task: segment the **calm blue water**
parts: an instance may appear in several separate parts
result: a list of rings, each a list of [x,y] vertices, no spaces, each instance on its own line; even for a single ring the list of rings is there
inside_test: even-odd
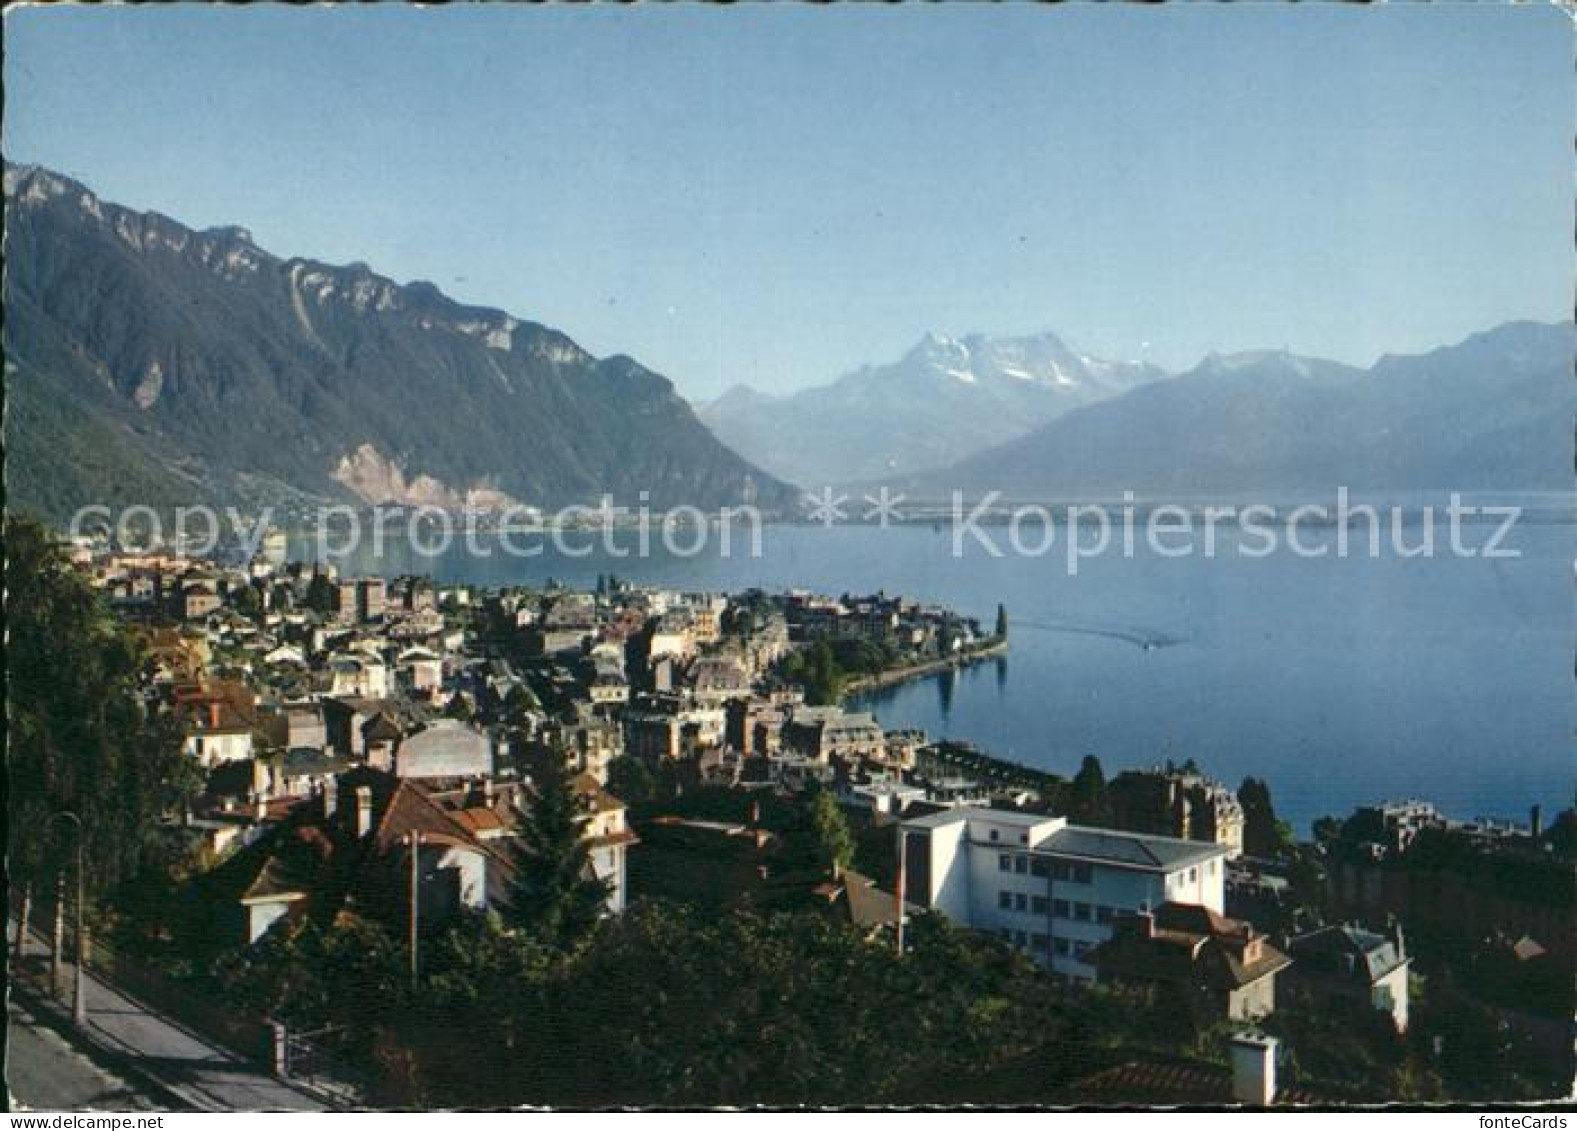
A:
[[[1086,753],[1099,756],[1109,775],[1121,768],[1189,758],[1232,786],[1249,774],[1268,778],[1279,811],[1304,827],[1315,817],[1387,797],[1423,795],[1457,816],[1524,816],[1535,801],[1549,811],[1570,804],[1573,790],[1573,527],[1522,525],[1507,542],[1523,554],[1518,560],[1368,558],[1241,557],[1225,533],[1217,557],[1162,558],[1140,547],[1132,560],[1115,553],[1083,562],[1070,577],[1060,548],[1044,558],[990,557],[975,549],[957,559],[948,529],[779,526],[767,529],[761,557],[731,556],[611,558],[587,535],[588,556],[474,557],[457,548],[437,559],[404,552],[356,556],[340,564],[356,572],[427,573],[442,581],[493,585],[557,580],[589,587],[606,571],[639,583],[701,589],[802,587],[834,593],[886,590],[947,604],[990,624],[1000,600],[1010,613],[1012,649],[1004,661],[878,693],[865,701],[887,727],[916,726],[1040,767],[1071,774]],[[1308,532],[1308,543],[1335,540],[1328,530]]]

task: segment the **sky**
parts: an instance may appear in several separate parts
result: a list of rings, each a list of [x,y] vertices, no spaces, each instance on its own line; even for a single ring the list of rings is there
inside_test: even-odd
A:
[[[1085,352],[1187,368],[1208,352],[1277,347],[1364,365],[1382,353],[1422,351],[1510,319],[1570,317],[1573,274],[1573,22],[1550,5],[821,6],[13,8],[6,10],[4,154],[78,177],[105,198],[204,227],[238,223],[274,254],[367,264],[401,282],[426,278],[457,298],[556,326],[596,354],[629,353],[703,400],[738,382],[779,393],[897,358],[925,334],[1056,332]]]

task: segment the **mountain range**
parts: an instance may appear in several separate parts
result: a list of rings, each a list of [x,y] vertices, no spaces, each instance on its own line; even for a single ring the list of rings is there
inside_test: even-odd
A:
[[[719,506],[751,500],[770,512],[789,512],[799,486],[892,484],[913,497],[946,498],[953,489],[1020,496],[1213,495],[1315,490],[1570,490],[1577,340],[1572,324],[1510,323],[1421,355],[1385,357],[1366,369],[1275,351],[1212,355],[1184,374],[1081,354],[1052,333],[1012,338],[926,336],[901,359],[782,397],[738,387],[695,413],[670,382],[626,356],[595,358],[562,332],[495,309],[458,304],[427,282],[399,284],[361,264],[337,266],[267,253],[240,227],[195,230],[159,214],[123,208],[44,168],[5,166],[6,504],[61,518],[83,504],[384,502],[488,507],[517,502],[548,507],[612,496],[620,504]]]
[[[1075,351],[1053,333],[1002,339],[976,335],[956,339],[931,333],[893,364],[864,367],[831,383],[776,397],[739,385],[699,410],[700,416],[724,442],[774,474],[807,487],[850,482],[941,468],[1020,436],[1079,407],[1104,400],[1165,376],[1165,372],[1149,364],[1103,360]]]
[[[605,492],[621,504],[714,506],[750,500],[771,510],[792,502],[792,489],[718,443],[666,379],[625,356],[596,358],[558,331],[495,309],[461,305],[425,281],[400,285],[361,264],[339,266],[269,254],[237,226],[197,231],[164,216],[104,202],[81,184],[43,168],[6,165],[5,345],[9,505],[60,516],[88,502],[115,505],[329,500],[457,506],[594,502]]]
[[[1210,356],[1192,370],[1067,414],[1020,437],[940,470],[895,480],[914,495],[945,498],[954,488],[974,494],[1000,489],[1010,497],[1111,497],[1127,489],[1143,495],[1199,496],[1271,492],[1333,491],[1338,485],[1364,491],[1570,491],[1573,480],[1573,422],[1577,415],[1577,385],[1572,381],[1577,332],[1572,323],[1513,322],[1424,354],[1383,357],[1367,370],[1276,351]]]

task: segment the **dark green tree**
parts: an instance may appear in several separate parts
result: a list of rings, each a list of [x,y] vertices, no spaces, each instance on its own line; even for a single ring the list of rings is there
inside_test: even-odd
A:
[[[589,935],[605,913],[609,884],[594,874],[586,841],[582,834],[587,813],[559,756],[539,773],[538,796],[523,829],[507,906],[506,920],[551,950],[570,951]]]
[[[237,586],[231,595],[232,604],[236,611],[246,618],[256,620],[262,610],[261,598],[257,588],[250,584],[242,584]]]
[[[658,784],[656,776],[644,760],[633,755],[625,755],[610,762],[608,769],[608,788],[615,796],[631,805],[638,805],[652,800],[656,797]]]
[[[80,820],[87,892],[101,893],[145,867],[170,866],[175,844],[160,825],[163,818],[179,809],[200,785],[194,765],[180,755],[178,739],[167,722],[150,715],[139,694],[139,680],[145,661],[139,642],[110,616],[96,591],[71,565],[49,534],[37,521],[13,516],[5,522],[8,733],[7,742],[8,879],[20,890],[24,904],[74,856],[75,827],[54,815],[68,811]]]
[[[1079,770],[1075,776],[1068,791],[1068,813],[1075,823],[1097,826],[1109,826],[1112,818],[1110,799],[1103,768],[1097,757],[1088,754],[1083,759]]]
[[[831,792],[824,790],[817,790],[811,802],[811,819],[819,862],[837,879],[852,863],[855,845],[848,821]]]
[[[1246,776],[1237,794],[1244,815],[1244,850],[1248,855],[1273,859],[1292,846],[1291,828],[1277,819],[1268,784],[1260,779]]]
[[[306,607],[322,615],[328,615],[333,611],[335,603],[334,587],[324,572],[315,570],[309,582],[305,599]]]

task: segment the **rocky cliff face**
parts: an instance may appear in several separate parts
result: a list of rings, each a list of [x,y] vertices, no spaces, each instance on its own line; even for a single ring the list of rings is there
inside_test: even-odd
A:
[[[499,311],[456,304],[429,283],[398,284],[361,264],[338,266],[271,255],[239,227],[195,231],[169,218],[105,203],[80,184],[43,169],[7,166],[5,173],[7,261],[5,333],[12,503],[58,514],[88,502],[240,502],[282,498],[554,506],[611,496],[620,504],[715,506],[752,500],[769,508],[788,504],[791,490],[724,447],[705,429],[669,381],[625,357],[596,359],[559,331]]]

